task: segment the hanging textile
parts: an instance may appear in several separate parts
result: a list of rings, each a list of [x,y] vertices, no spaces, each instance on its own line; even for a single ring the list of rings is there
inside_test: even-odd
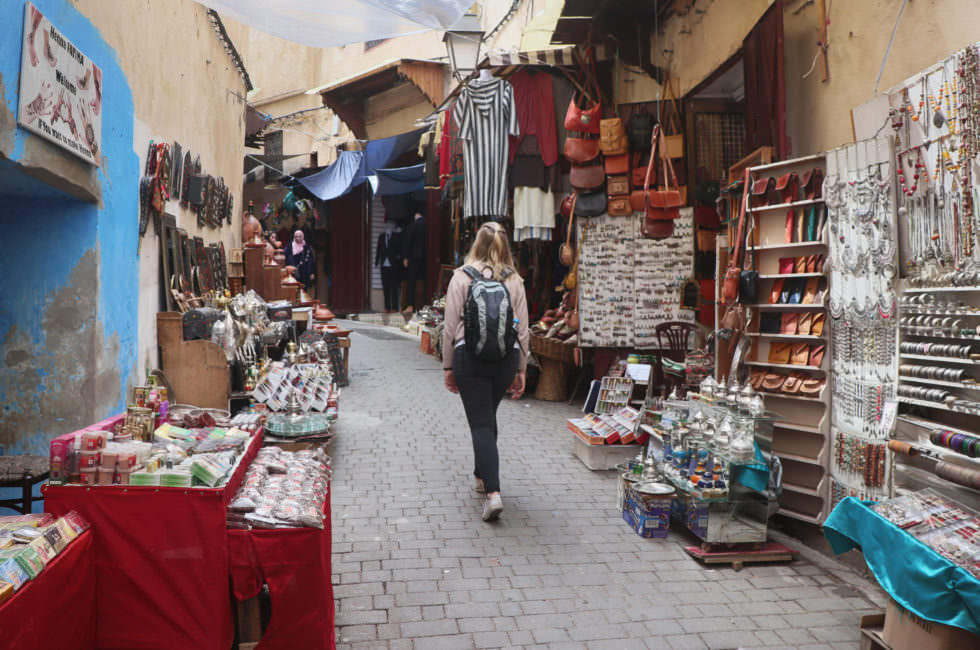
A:
[[[505,216],[507,208],[508,135],[520,135],[512,85],[505,80],[492,79],[487,81],[473,80],[462,91],[454,109],[454,119],[459,125],[459,138],[463,141],[465,182],[464,195],[464,216]]]
[[[513,74],[509,79],[514,91],[514,98],[517,111],[520,134],[511,138],[510,162],[513,162],[517,152],[517,147],[524,138],[531,135],[536,136],[544,165],[549,167],[555,164],[558,159],[556,116],[551,75],[544,72],[534,72],[525,68]]]
[[[786,134],[786,114],[783,18],[783,0],[776,0],[769,8],[743,42],[743,58],[745,74],[746,128],[747,133],[746,151],[753,151],[762,146],[772,146],[775,151],[775,160],[783,160],[789,156],[789,146]]]
[[[555,203],[553,194],[534,187],[516,187],[514,193],[514,216],[515,240],[520,241],[533,238],[551,241],[551,232],[555,226]]]
[[[381,196],[409,193],[424,190],[424,164],[420,164],[401,168],[379,169],[375,170],[378,180],[378,187],[375,193]]]

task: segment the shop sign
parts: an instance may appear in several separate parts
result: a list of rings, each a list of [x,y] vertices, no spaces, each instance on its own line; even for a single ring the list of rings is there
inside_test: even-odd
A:
[[[28,1],[25,6],[19,93],[18,125],[58,145],[88,162],[98,165],[100,158],[102,126],[102,70],[83,53],[32,4]]]

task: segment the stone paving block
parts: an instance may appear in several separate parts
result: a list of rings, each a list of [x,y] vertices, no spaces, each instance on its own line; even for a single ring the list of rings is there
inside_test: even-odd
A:
[[[343,626],[373,624],[387,623],[387,612],[382,610],[352,610],[350,611],[342,611],[337,615],[335,620],[337,626]]]
[[[570,637],[576,641],[588,641],[612,639],[621,639],[626,635],[621,626],[615,625],[601,625],[585,626],[573,625],[568,631]]]
[[[429,637],[424,640],[422,646],[417,640],[415,644],[417,648],[423,648],[426,650],[472,650],[474,647],[474,640],[471,634],[459,634],[452,635]]]
[[[352,643],[360,641],[376,640],[376,627],[373,625],[353,625],[339,628],[341,642],[346,643]]]
[[[398,606],[446,604],[449,600],[448,594],[441,592],[414,592],[416,593],[395,594],[395,601]]]
[[[706,646],[703,640],[697,634],[690,634],[665,637],[672,649],[678,650],[693,649],[703,650]]]
[[[437,620],[403,623],[401,628],[403,637],[413,638],[454,634],[458,632],[458,627],[456,621],[452,619]]]
[[[508,645],[510,642],[506,632],[482,632],[472,634],[475,648],[499,648]]]

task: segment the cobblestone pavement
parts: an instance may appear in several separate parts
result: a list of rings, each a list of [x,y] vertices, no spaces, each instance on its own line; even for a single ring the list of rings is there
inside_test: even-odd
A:
[[[390,329],[354,323],[351,354],[352,385],[343,392],[333,456],[333,564],[339,648],[377,648],[431,650],[455,648],[735,648],[766,647],[838,649],[858,647],[860,615],[879,609],[847,579],[847,570],[827,570],[803,560],[786,565],[707,569],[685,554],[680,545],[692,543],[686,534],[673,531],[667,540],[642,539],[629,530],[616,511],[613,472],[591,472],[571,454],[565,419],[577,412],[574,407],[532,400],[505,401],[500,410],[501,485],[505,508],[501,521],[489,525],[480,520],[481,499],[471,491],[472,449],[459,398],[444,390],[439,362],[420,353],[418,343]]]

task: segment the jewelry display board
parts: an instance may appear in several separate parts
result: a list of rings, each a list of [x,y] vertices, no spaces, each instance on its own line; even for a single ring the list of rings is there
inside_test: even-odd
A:
[[[898,236],[895,218],[891,143],[887,137],[847,145],[827,153],[827,172],[824,189],[828,212],[829,248],[829,308],[832,325],[833,394],[830,505],[848,496],[877,501],[888,496],[890,468],[886,447],[894,427],[894,415],[897,368],[897,318]]]
[[[759,270],[757,303],[747,305],[750,314],[746,334],[751,343],[745,364],[750,369],[750,383],[765,396],[766,409],[784,415],[773,424],[772,451],[782,462],[783,474],[780,514],[819,525],[830,511],[827,503],[830,391],[826,384],[831,360],[829,349],[831,327],[824,308],[827,285],[824,268],[827,251],[827,229],[822,187],[824,160],[823,154],[752,167],[749,211],[751,229],[744,268]]]
[[[888,91],[889,118],[885,126],[893,139],[898,220],[901,232],[903,284],[900,302],[897,393],[901,413],[895,441],[896,484],[906,488],[923,480],[959,498],[976,498],[980,479],[980,462],[969,454],[980,430],[980,285],[980,171],[976,163],[980,149],[980,46],[973,44]]]
[[[682,207],[671,237],[659,240],[645,239],[641,234],[643,216],[635,214],[628,217],[601,216],[580,221],[578,228],[579,254],[578,269],[581,347],[610,347],[644,349],[658,348],[655,326],[668,321],[694,322],[696,312],[680,309],[680,289],[693,272],[693,209]]]

